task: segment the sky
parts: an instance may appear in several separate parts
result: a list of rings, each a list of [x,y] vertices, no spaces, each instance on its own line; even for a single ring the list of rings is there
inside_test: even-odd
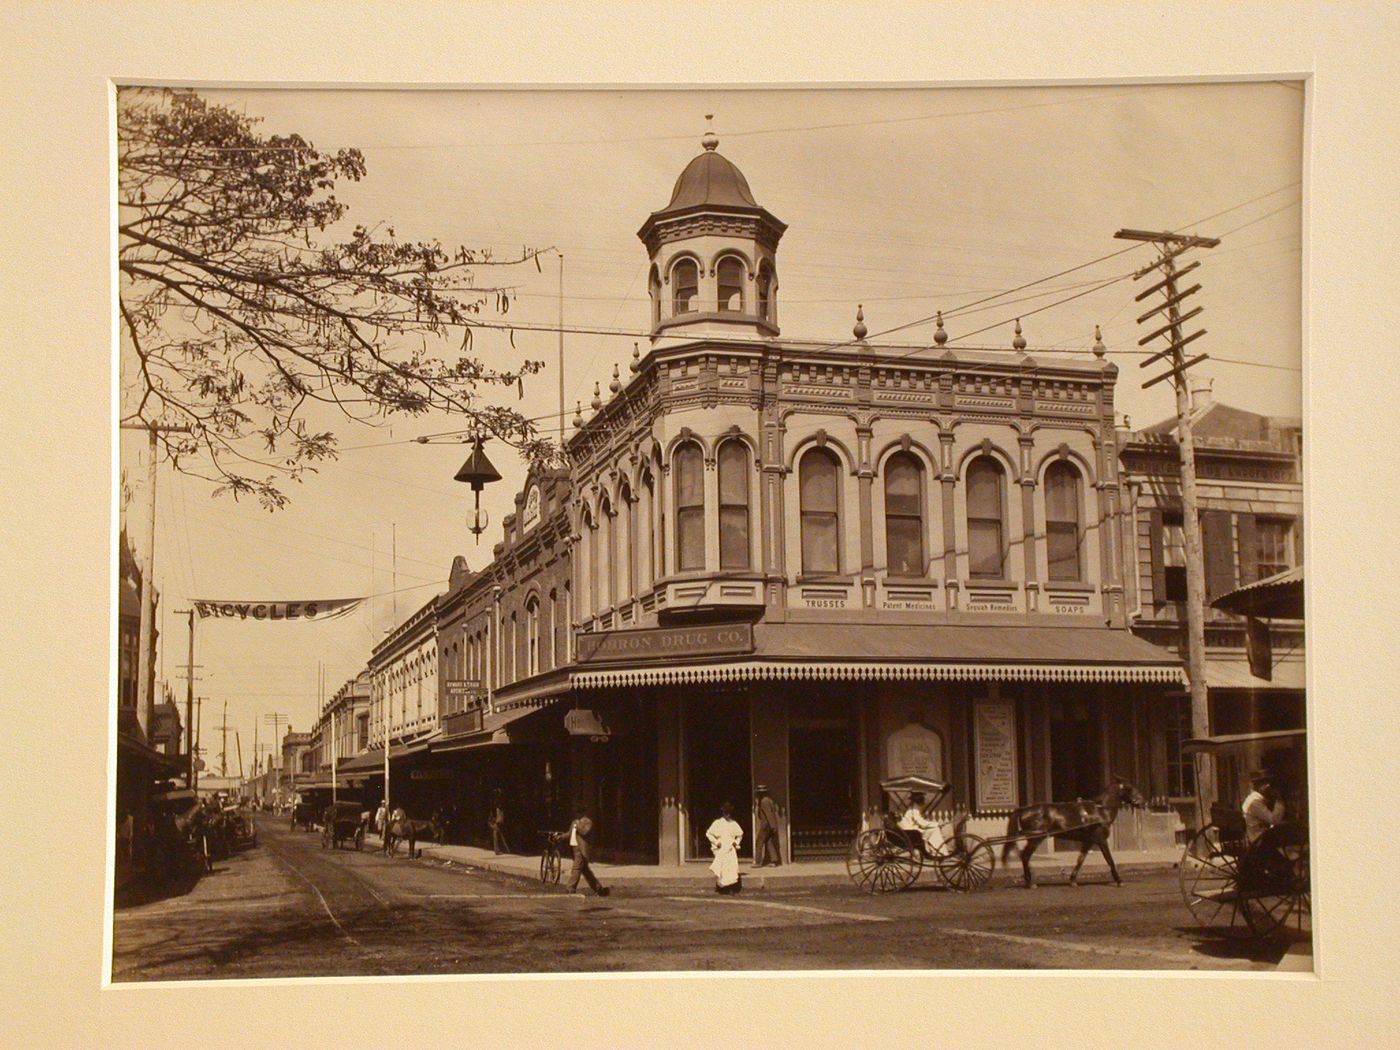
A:
[[[1018,315],[1032,355],[1085,354],[1099,323],[1119,375],[1116,406],[1137,428],[1174,412],[1168,383],[1142,391],[1137,316],[1147,308],[1132,300],[1151,280],[1124,280],[1062,303],[1094,282],[1144,267],[1153,256],[1146,246],[1045,281],[1129,245],[1112,237],[1119,228],[1184,230],[1223,239],[1192,276],[1207,335],[1196,342],[1219,400],[1265,414],[1301,416],[1301,214],[1303,95],[1297,84],[1261,82],[1203,85],[1104,85],[1056,88],[566,91],[202,90],[204,96],[262,118],[265,133],[298,132],[324,151],[352,145],[365,152],[367,176],[336,188],[352,223],[388,222],[402,238],[493,248],[501,257],[550,246],[564,253],[564,327],[604,329],[617,334],[565,333],[567,417],[620,367],[624,380],[635,343],[647,352],[646,252],[635,233],[649,213],[667,204],[675,178],[700,147],[710,113],[721,153],[742,169],[757,200],[789,226],[778,248],[778,310],[784,339],[848,340],[859,303],[874,341],[916,348],[932,343],[931,322],[879,334],[1035,281],[1044,282],[986,303],[947,321],[949,345],[1009,347]],[[454,554],[483,568],[526,469],[499,441],[487,449],[504,478],[482,494],[492,525],[477,543],[467,530],[468,490],[451,479],[468,449],[412,439],[461,426],[432,415],[368,426],[338,425],[342,454],[289,488],[290,507],[270,514],[252,501],[213,497],[211,484],[160,468],[155,573],[163,594],[161,674],[183,698],[184,609],[191,597],[264,600],[376,595],[359,614],[321,624],[205,622],[196,627],[196,695],[206,697],[201,734],[215,769],[223,704],[251,768],[254,736],[268,742],[267,714],[281,713],[301,732],[315,721],[321,663],[329,694],[364,667],[373,644],[443,587]],[[557,427],[556,333],[482,331],[473,336],[474,352],[504,364],[528,357],[547,363],[523,393],[493,391],[489,396]],[[552,327],[558,318],[558,261],[548,254],[541,264],[482,274],[481,283],[510,282],[510,321]],[[139,509],[146,501],[142,437],[121,434],[121,459]]]

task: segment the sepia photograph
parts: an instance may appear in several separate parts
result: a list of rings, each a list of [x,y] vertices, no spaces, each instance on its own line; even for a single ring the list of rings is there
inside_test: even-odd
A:
[[[280,978],[771,971],[1313,971],[1303,380],[1304,81],[961,87],[389,89],[118,83],[115,89],[116,522],[107,974],[113,984]]]

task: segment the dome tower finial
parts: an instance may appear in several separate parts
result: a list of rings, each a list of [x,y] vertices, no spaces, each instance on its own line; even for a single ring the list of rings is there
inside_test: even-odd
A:
[[[702,138],[701,143],[703,147],[706,151],[712,151],[716,150],[719,141],[712,128],[713,114],[706,114],[707,128],[705,134]]]

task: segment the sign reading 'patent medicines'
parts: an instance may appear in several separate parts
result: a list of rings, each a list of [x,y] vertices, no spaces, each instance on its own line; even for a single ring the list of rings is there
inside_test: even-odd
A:
[[[676,659],[748,653],[754,649],[752,624],[716,624],[674,628],[663,628],[578,634],[576,640],[577,661],[582,664],[672,660]]]
[[[978,701],[975,706],[974,730],[976,759],[976,784],[977,806],[978,810],[1013,807],[1017,804],[1016,763],[1016,732],[1014,707],[1010,702],[990,701]]]

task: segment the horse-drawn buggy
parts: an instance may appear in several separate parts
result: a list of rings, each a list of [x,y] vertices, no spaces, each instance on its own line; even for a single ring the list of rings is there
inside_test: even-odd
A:
[[[1146,801],[1131,784],[1115,776],[1099,796],[1062,803],[1038,803],[1018,808],[1009,815],[1007,834],[986,840],[965,830],[968,814],[937,824],[927,815],[938,808],[951,789],[951,785],[919,776],[903,776],[880,783],[887,802],[881,825],[858,832],[847,857],[847,872],[859,888],[873,894],[906,889],[914,883],[925,868],[932,868],[944,885],[957,891],[979,890],[990,886],[995,865],[994,847],[1001,847],[1003,863],[1018,844],[1026,887],[1035,886],[1030,860],[1039,845],[1052,836],[1079,843],[1080,851],[1069,881],[1074,885],[1090,848],[1100,849],[1115,884],[1122,884],[1108,844],[1109,830],[1122,806],[1145,807]]]
[[[951,785],[920,776],[909,775],[882,781],[881,787],[887,802],[880,825],[860,831],[852,843],[847,859],[847,872],[858,887],[872,895],[911,887],[925,868],[931,868],[947,888],[963,891],[983,889],[990,884],[995,858],[989,845],[981,838],[965,831],[966,815],[938,826],[938,830],[901,827],[901,820],[913,804],[926,814],[935,810],[951,790]]]
[[[325,808],[321,817],[322,830],[321,847],[339,849],[343,842],[351,842],[357,851],[362,850],[369,816],[359,803],[351,801],[336,801]]]
[[[1199,924],[1235,936],[1267,937],[1281,930],[1292,915],[1301,929],[1304,916],[1310,914],[1309,844],[1306,826],[1301,820],[1278,820],[1250,841],[1240,800],[1250,788],[1279,777],[1275,771],[1265,775],[1262,767],[1287,763],[1301,787],[1305,730],[1291,730],[1220,736],[1187,740],[1182,751],[1193,755],[1199,830],[1186,843],[1179,869],[1181,890],[1188,909]],[[1202,805],[1202,755],[1210,755],[1217,769],[1217,784],[1226,798],[1211,805],[1208,823]],[[1305,797],[1300,789],[1288,803],[1298,817]]]
[[[329,793],[322,799],[318,799],[314,792],[302,791],[297,794],[292,805],[291,813],[290,830],[295,831],[299,827],[309,832],[314,830],[323,813],[326,804],[329,800]]]

